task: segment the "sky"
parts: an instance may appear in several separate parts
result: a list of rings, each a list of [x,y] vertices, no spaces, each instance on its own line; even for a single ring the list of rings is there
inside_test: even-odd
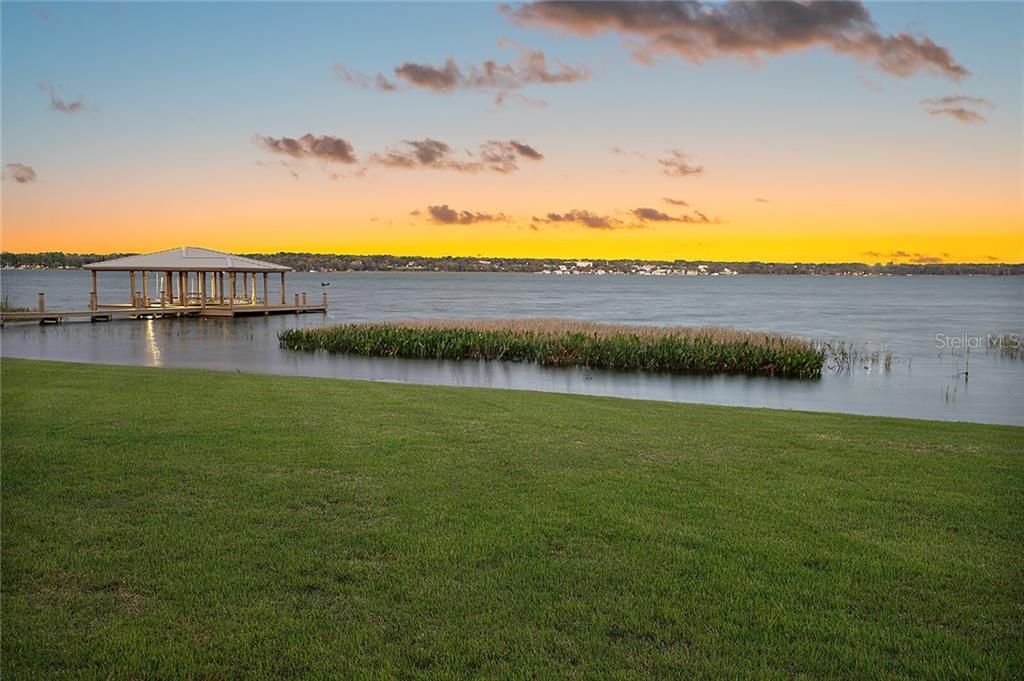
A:
[[[2,249],[7,251],[146,252],[187,245],[239,252],[301,251],[366,254],[847,262],[1024,262],[1024,142],[1022,138],[1023,3],[522,3],[1,3],[2,33]]]

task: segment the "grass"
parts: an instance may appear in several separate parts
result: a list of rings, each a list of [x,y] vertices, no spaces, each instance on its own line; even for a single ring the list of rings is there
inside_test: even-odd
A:
[[[499,360],[537,363],[550,366],[585,366],[594,368],[681,373],[723,373],[819,379],[826,354],[809,341],[772,334],[713,327],[653,327],[625,326],[561,320],[433,320],[356,324],[286,330],[279,335],[283,346],[293,350],[314,351],[403,358]]]
[[[5,293],[0,299],[0,312],[25,312],[29,311],[29,308],[21,306],[11,305],[9,298]]]
[[[1024,664],[1024,432],[1018,428],[633,401],[549,394],[6,360],[2,362],[2,678],[728,678],[1019,678]]]

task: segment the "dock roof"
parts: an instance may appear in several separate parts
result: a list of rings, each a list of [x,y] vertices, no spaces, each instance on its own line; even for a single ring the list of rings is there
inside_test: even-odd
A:
[[[282,272],[293,271],[291,267],[244,257],[228,253],[197,247],[186,246],[153,253],[119,258],[85,265],[84,269],[102,271],[165,271]]]

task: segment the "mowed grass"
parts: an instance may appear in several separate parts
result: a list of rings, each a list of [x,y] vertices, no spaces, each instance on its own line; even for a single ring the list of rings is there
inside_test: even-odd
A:
[[[2,678],[643,678],[1020,678],[1024,654],[1024,430],[1016,428],[657,403],[549,394],[2,360]]]

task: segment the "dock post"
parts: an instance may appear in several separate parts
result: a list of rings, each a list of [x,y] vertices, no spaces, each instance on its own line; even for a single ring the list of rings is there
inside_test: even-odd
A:
[[[38,292],[38,312],[45,312],[45,292]]]
[[[91,270],[92,288],[90,298],[90,310],[96,310],[98,306],[97,270]]]
[[[149,273],[145,271],[141,272],[142,280],[142,292],[141,296],[142,300],[142,307],[149,307],[149,294],[148,287]]]
[[[136,274],[134,270],[129,271],[130,277],[130,299],[131,307],[133,308],[137,307],[137,291]]]
[[[298,308],[300,303],[300,297],[299,293],[295,293],[294,296],[294,305],[297,309]]]
[[[325,310],[327,309],[328,303],[328,299],[327,290],[325,286],[322,290],[322,304]]]
[[[286,299],[285,276],[285,272],[282,271],[280,274],[281,280],[281,305],[286,305]]]
[[[307,296],[306,292],[302,292],[301,297],[301,304],[304,309],[307,305]]]
[[[229,307],[233,313],[235,300],[237,292],[236,287],[236,272],[229,272],[230,292]]]
[[[268,285],[269,277],[268,273],[264,272],[262,277],[263,281],[263,302],[264,308],[269,308],[269,289]],[[255,283],[254,288],[255,290]]]

